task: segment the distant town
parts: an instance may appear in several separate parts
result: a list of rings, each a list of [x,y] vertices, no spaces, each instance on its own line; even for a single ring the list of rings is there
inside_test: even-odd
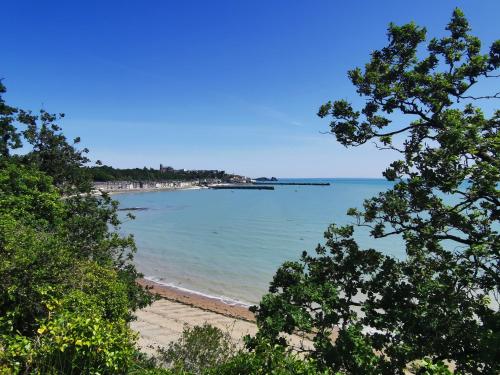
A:
[[[228,174],[224,171],[216,170],[192,170],[178,169],[160,164],[159,169],[148,168],[118,169],[108,166],[99,166],[87,168],[93,179],[95,191],[108,192],[145,191],[184,189],[197,189],[201,188],[222,189],[274,190],[274,185],[298,185],[321,186],[329,186],[330,182],[320,182],[280,181],[275,177],[260,177],[253,179],[249,177],[233,174]]]
[[[111,192],[129,191],[138,190],[173,189],[182,189],[202,187],[211,187],[221,185],[232,185],[250,184],[256,181],[249,177],[227,173],[220,170],[192,170],[178,169],[160,164],[159,169],[147,168],[118,169],[108,166],[100,166],[92,167],[88,169],[94,181],[94,186],[96,190]]]

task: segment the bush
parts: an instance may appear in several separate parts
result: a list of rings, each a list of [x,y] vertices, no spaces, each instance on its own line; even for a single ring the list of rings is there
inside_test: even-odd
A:
[[[67,307],[63,305],[59,312],[55,312],[52,316],[41,324],[38,330],[37,344],[33,366],[39,373],[48,373],[52,372],[63,373],[120,373],[131,365],[135,352],[135,341],[136,335],[130,331],[125,320],[121,319],[108,320],[96,312],[100,310],[80,292],[71,297],[72,302],[76,301],[75,297],[79,298],[81,308],[73,306]]]
[[[0,363],[12,373],[79,373],[106,374],[121,373],[131,365],[135,355],[135,341],[136,335],[130,331],[126,321],[122,318],[106,319],[103,315],[104,310],[95,304],[94,300],[81,291],[73,291],[62,300],[57,300],[48,296],[44,304],[49,316],[39,321],[35,336],[31,337],[16,333],[7,319],[0,320],[1,326],[0,345]]]
[[[292,374],[301,375],[325,375],[332,373],[328,370],[319,371],[315,362],[311,360],[304,360],[295,355],[288,352],[281,346],[277,345],[273,345],[268,342],[263,341],[258,344],[252,352],[241,351],[225,363],[206,371],[206,375],[237,375],[241,374],[284,375]]]
[[[201,374],[206,369],[220,365],[228,361],[236,353],[236,347],[228,333],[205,322],[202,326],[190,327],[186,325],[179,340],[170,344],[167,348],[162,348],[158,350],[158,360],[174,370],[177,373],[189,372],[195,374]]]

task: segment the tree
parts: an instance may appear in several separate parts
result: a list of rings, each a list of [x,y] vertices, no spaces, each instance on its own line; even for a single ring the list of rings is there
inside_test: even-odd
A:
[[[78,193],[89,193],[92,188],[92,182],[84,166],[90,161],[86,156],[89,150],[86,148],[80,150],[75,147],[81,142],[79,137],[75,138],[71,144],[62,132],[62,128],[56,123],[64,118],[64,114],[55,115],[42,110],[40,111],[39,115],[32,115],[31,111],[18,110],[17,120],[19,125],[24,127],[22,134],[23,138],[31,147],[31,151],[21,157],[24,163],[34,165],[40,170],[51,176],[55,185],[64,193],[68,195]]]
[[[15,120],[15,116],[17,109],[13,107],[6,105],[4,101],[1,97],[1,93],[2,94],[6,93],[6,89],[1,80],[0,80],[0,158],[3,158],[9,156],[9,149],[12,149],[21,147],[21,142],[19,133],[16,130],[16,128],[13,123]]]
[[[128,326],[135,309],[145,306],[152,301],[152,296],[135,282],[139,274],[131,261],[135,248],[133,238],[120,236],[117,204],[107,195],[90,195],[91,180],[85,171],[86,150],[76,149],[77,140],[70,144],[55,121],[61,118],[42,111],[38,117],[24,110],[7,106],[0,95],[0,123],[2,127],[0,150],[0,373],[122,373],[131,367],[136,358],[135,335]],[[21,147],[23,140],[32,146],[27,154],[11,153],[12,149]],[[1,85],[0,94],[6,91]]]
[[[234,343],[228,331],[224,331],[205,322],[204,325],[191,327],[185,325],[181,337],[176,341],[172,342],[165,348],[158,349],[158,360],[170,368],[176,373],[203,374],[208,369],[222,365],[228,362],[237,352],[236,343]]]
[[[287,352],[283,347],[277,345],[273,345],[263,340],[250,352],[241,350],[226,362],[212,368],[209,368],[203,373],[207,375],[237,375],[244,374],[287,375],[291,374],[298,375],[334,375],[328,369],[318,370],[316,364],[313,360],[300,358],[297,354]]]
[[[471,35],[468,22],[460,10],[456,8],[447,27],[448,36],[430,40],[425,51],[426,30],[412,23],[401,26],[391,24],[388,29],[388,46],[374,52],[365,67],[349,71],[349,78],[366,103],[359,111],[343,99],[321,105],[318,115],[322,118],[331,117],[331,133],[346,147],[357,146],[374,140],[380,149],[391,149],[402,155],[384,171],[385,178],[395,184],[391,189],[365,201],[362,210],[350,209],[348,213],[354,220],[353,225],[339,227],[332,224],[325,233],[326,243],[317,247],[315,256],[304,252],[300,260],[283,264],[275,275],[268,293],[255,310],[260,331],[255,340],[264,337],[283,344],[281,333],[303,331],[313,335],[315,348],[308,354],[323,366],[347,373],[400,374],[411,368],[421,366],[417,372],[448,371],[443,363],[451,363],[458,373],[498,373],[500,353],[500,325],[498,305],[500,239],[499,235],[500,119],[499,109],[488,116],[478,106],[486,101],[499,99],[500,93],[475,94],[474,90],[480,82],[497,77],[500,64],[500,40],[495,41],[487,54],[481,53],[481,40]],[[361,249],[354,238],[356,227],[368,227],[373,238],[399,236],[405,243],[406,259],[396,259],[374,249]]]

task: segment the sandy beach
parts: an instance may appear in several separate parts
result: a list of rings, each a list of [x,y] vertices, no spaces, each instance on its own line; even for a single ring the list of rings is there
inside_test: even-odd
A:
[[[149,288],[162,297],[150,306],[136,312],[137,320],[131,323],[131,328],[139,333],[139,345],[144,352],[153,354],[158,346],[165,346],[179,338],[185,325],[192,326],[201,325],[206,322],[221,329],[229,332],[235,343],[242,346],[242,337],[248,334],[252,335],[257,332],[254,315],[246,307],[229,305],[218,300],[182,291],[155,283],[141,278],[138,283]],[[288,338],[293,346],[299,347],[303,346],[309,347],[311,342],[294,334]]]
[[[131,328],[139,333],[139,338],[138,343],[142,351],[150,354],[154,354],[156,348],[160,346],[165,347],[171,342],[177,340],[180,336],[185,325],[191,326],[201,325],[206,322],[212,325],[230,333],[233,341],[240,345],[242,344],[241,338],[245,335],[249,334],[254,335],[258,329],[253,322],[234,318],[218,313],[162,298],[146,308],[136,312],[137,320],[131,323]]]
[[[209,312],[220,314],[228,317],[251,322],[255,322],[255,318],[252,312],[249,311],[247,307],[243,306],[227,304],[218,299],[208,297],[171,287],[166,286],[144,279],[139,279],[138,283],[144,287],[148,288],[154,293],[168,300],[197,308]]]

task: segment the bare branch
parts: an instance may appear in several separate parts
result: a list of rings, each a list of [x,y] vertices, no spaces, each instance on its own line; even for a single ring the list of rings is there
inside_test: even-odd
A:
[[[379,137],[390,136],[402,133],[406,131],[416,127],[416,125],[411,125],[406,127],[392,132],[384,133],[373,133],[373,135]]]
[[[477,97],[473,96],[463,96],[459,95],[458,97],[461,99],[470,99],[474,100],[485,99],[492,99],[497,98],[495,99],[500,99],[500,92],[495,93],[497,94],[491,95],[481,96]]]
[[[389,146],[381,146],[376,142],[372,142],[378,150],[391,150],[396,151],[402,153],[404,153],[404,150],[398,149],[398,148],[391,145]]]

